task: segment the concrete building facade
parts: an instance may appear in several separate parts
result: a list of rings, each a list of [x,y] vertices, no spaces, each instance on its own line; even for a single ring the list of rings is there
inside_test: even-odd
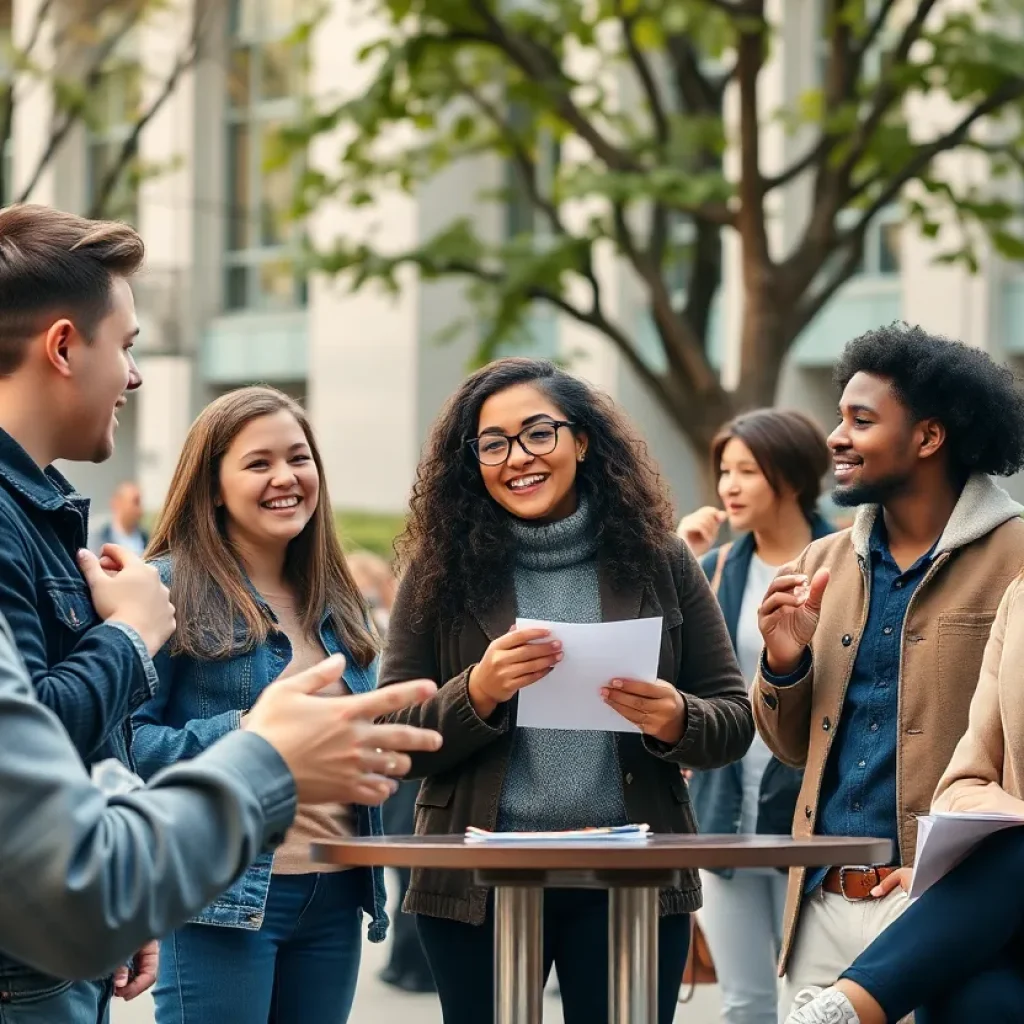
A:
[[[162,503],[188,424],[205,401],[230,388],[253,382],[268,382],[306,401],[323,448],[333,499],[340,509],[402,511],[428,425],[466,370],[474,344],[469,336],[440,346],[435,335],[465,311],[461,288],[454,283],[424,285],[411,278],[397,300],[369,288],[351,295],[333,281],[299,276],[289,256],[301,231],[318,242],[371,231],[398,249],[425,238],[465,210],[466,199],[504,173],[496,161],[454,167],[415,197],[392,195],[368,212],[327,205],[301,226],[287,218],[295,166],[268,172],[267,157],[277,129],[295,115],[302,90],[314,97],[353,95],[369,74],[356,55],[380,30],[357,15],[354,0],[335,0],[314,34],[304,63],[289,40],[304,0],[204,0],[222,6],[205,29],[204,57],[188,70],[140,137],[140,157],[163,171],[144,179],[125,209],[147,240],[149,268],[136,284],[136,300],[143,329],[137,352],[145,383],[122,416],[116,456],[105,466],[69,468],[72,479],[102,507],[119,479],[137,478],[150,511]],[[836,416],[829,370],[843,343],[865,330],[901,317],[987,349],[999,358],[1024,359],[1024,273],[990,257],[977,275],[933,265],[936,247],[902,228],[895,208],[872,229],[862,270],[798,340],[783,376],[779,404],[802,407],[830,427]],[[640,425],[684,510],[695,499],[695,457],[611,344],[569,321],[539,310],[534,322],[533,351],[550,356],[576,354],[572,366],[620,401]],[[789,0],[775,59],[763,75],[766,112],[814,84],[820,72],[815,0]],[[85,212],[106,142],[83,128],[71,133],[30,192],[35,200]],[[142,95],[158,87],[189,36],[192,0],[179,0],[133,35],[129,47],[143,72],[136,83]],[[39,126],[54,114],[48,91],[28,81],[19,92],[9,153],[13,194],[26,185],[38,160]],[[742,305],[737,246],[732,239],[715,317],[715,345],[726,381],[733,371]],[[636,286],[612,259],[601,266],[614,315],[633,332],[641,351],[658,358]],[[771,242],[782,253],[806,214],[806,197],[793,190],[774,213]],[[794,158],[802,140],[767,131],[762,156],[768,173]],[[15,43],[31,32],[41,0],[6,0]],[[307,157],[313,165],[329,167],[337,158],[341,140],[325,135]],[[506,211],[493,204],[473,213],[490,230],[503,231]],[[921,111],[921,123],[946,119],[951,112],[933,105]],[[957,173],[976,176],[980,170],[964,160]]]

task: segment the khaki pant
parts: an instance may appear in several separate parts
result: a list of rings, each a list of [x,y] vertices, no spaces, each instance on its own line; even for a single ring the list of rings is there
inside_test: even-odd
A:
[[[821,989],[832,985],[870,943],[890,924],[900,916],[909,904],[909,899],[900,887],[883,898],[851,902],[841,895],[824,892],[819,888],[803,900],[795,941],[779,997],[779,1022],[783,1024],[792,1011],[797,994],[805,988]],[[903,1022],[913,1021],[909,1016]]]

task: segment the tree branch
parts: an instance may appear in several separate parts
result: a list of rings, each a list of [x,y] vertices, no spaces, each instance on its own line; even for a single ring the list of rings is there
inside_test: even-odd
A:
[[[825,161],[838,141],[836,137],[823,135],[804,155],[778,174],[764,179],[764,192],[766,193],[790,183],[807,171]]]
[[[660,92],[648,63],[636,42],[633,30],[636,21],[635,17],[623,13],[621,0],[617,0],[616,4],[626,48],[649,105],[658,141],[664,146],[669,140],[669,126]]]
[[[763,65],[766,45],[761,31],[749,31],[740,32],[737,47],[737,61],[739,93],[740,176],[739,189],[741,204],[738,221],[743,241],[745,266],[749,267],[751,259],[763,266],[770,264],[770,257],[764,211],[764,183],[760,167],[760,124],[758,104],[758,78]]]
[[[484,97],[480,90],[468,82],[457,77],[458,87],[477,108],[498,130],[511,150],[517,174],[525,188],[532,204],[546,216],[555,230],[564,235],[567,233],[556,205],[541,194],[537,181],[536,164],[497,107]]]
[[[937,155],[952,150],[963,143],[970,129],[978,120],[1019,99],[1024,98],[1024,78],[1005,82],[959,121],[954,128],[931,142],[919,147],[916,155],[898,172],[889,176],[887,183],[855,225],[840,237],[844,240],[865,229],[872,219],[884,208],[896,200],[905,185],[922,174]]]
[[[37,185],[45,170],[68,135],[83,114],[83,103],[76,103],[72,108],[62,112],[62,116],[54,118],[49,138],[26,185],[22,188],[16,202],[26,202]],[[125,18],[119,28],[108,36],[97,49],[92,63],[83,79],[83,94],[88,95],[95,91],[101,80],[107,60],[119,44],[138,22],[140,13],[134,12]],[[60,61],[60,54],[55,58]]]
[[[891,77],[882,76],[872,98],[869,111],[857,129],[849,152],[838,173],[847,181],[853,170],[863,157],[875,132],[891,107],[900,95]],[[906,64],[910,49],[920,36],[929,15],[938,0],[920,0],[914,16],[907,24],[893,53],[891,62],[894,67]]]
[[[193,5],[192,29],[183,51],[176,58],[173,66],[150,105],[136,120],[129,134],[120,147],[117,158],[107,170],[98,190],[93,199],[88,216],[93,219],[102,216],[111,197],[126,169],[137,154],[141,134],[174,93],[183,74],[197,63],[202,51],[202,36],[204,22],[212,5],[210,0]]]

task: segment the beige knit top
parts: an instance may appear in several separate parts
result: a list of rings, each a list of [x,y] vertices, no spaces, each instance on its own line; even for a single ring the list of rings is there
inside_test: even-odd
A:
[[[349,805],[322,805],[299,805],[293,824],[275,855],[272,871],[276,874],[296,874],[347,870],[344,866],[315,863],[310,860],[309,849],[311,843],[356,834],[355,810]],[[304,633],[293,606],[280,599],[270,602],[278,619],[279,628],[289,639],[293,653],[291,661],[282,673],[282,677],[293,675],[313,666],[327,656],[321,644],[308,638]],[[330,698],[349,692],[340,681],[320,692],[326,697]]]

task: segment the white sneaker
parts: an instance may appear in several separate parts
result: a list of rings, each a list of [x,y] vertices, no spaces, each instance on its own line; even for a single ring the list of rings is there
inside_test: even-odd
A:
[[[860,1024],[860,1019],[849,1000],[844,994],[833,988],[827,988],[811,998],[811,1000],[792,1012],[786,1019],[786,1024]],[[801,991],[795,1002],[800,1002]]]

